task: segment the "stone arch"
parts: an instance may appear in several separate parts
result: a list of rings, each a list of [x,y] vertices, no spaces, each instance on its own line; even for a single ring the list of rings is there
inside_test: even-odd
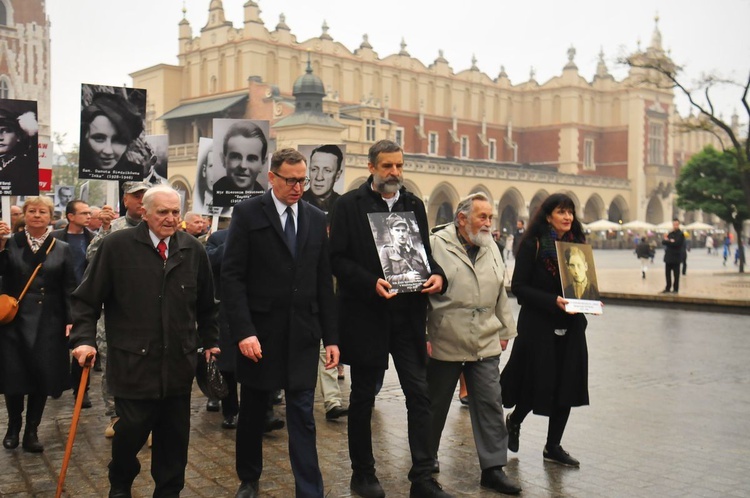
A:
[[[417,184],[413,182],[414,181],[408,179],[404,179],[404,185],[409,192],[413,193],[413,194],[421,199],[423,199],[423,195]]]
[[[469,195],[480,192],[486,196],[489,200],[490,204],[494,205],[494,197],[491,192],[489,188],[482,184],[478,184],[472,187],[467,195]]]
[[[192,194],[193,190],[190,182],[184,175],[175,175],[168,179],[169,184],[179,193],[181,201],[181,210],[184,214],[188,210],[188,206],[192,206]]]
[[[529,203],[528,214],[528,218],[531,218],[542,203],[550,194],[546,190],[542,189],[536,192],[532,198]]]
[[[13,6],[12,2],[5,0],[0,0],[0,25],[9,27],[13,27],[14,21],[13,23],[14,15]]]
[[[427,211],[429,225],[433,226],[451,222],[453,218],[453,214],[456,206],[460,199],[460,197],[454,186],[446,182],[437,185],[430,196]]]
[[[612,199],[608,212],[608,220],[617,223],[625,223],[632,220],[630,218],[629,208],[625,200],[622,196],[618,195]]]
[[[358,188],[367,181],[368,176],[360,176],[351,181],[346,188],[346,192],[354,190]]]
[[[662,203],[657,195],[653,195],[648,202],[646,210],[646,222],[654,224],[658,224],[665,221],[664,216],[664,211]]]
[[[605,204],[599,194],[593,194],[588,199],[583,210],[579,215],[580,220],[584,223],[590,223],[603,218],[605,211]]]
[[[525,210],[525,205],[523,197],[519,191],[515,188],[510,188],[504,192],[498,203],[498,218],[497,229],[501,231],[507,230],[507,233],[512,233],[516,226],[516,221],[520,218],[524,217],[528,218],[528,214]]]
[[[575,210],[579,217],[580,219],[580,213],[582,212],[582,208],[580,200],[577,195],[572,191],[562,191],[559,193],[562,193],[570,197],[573,202]]]

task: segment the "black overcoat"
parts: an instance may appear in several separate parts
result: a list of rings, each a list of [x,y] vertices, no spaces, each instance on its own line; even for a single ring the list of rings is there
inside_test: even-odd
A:
[[[554,402],[561,406],[575,406],[588,405],[588,355],[585,333],[587,321],[583,314],[567,314],[556,306],[557,296],[562,296],[560,276],[554,276],[546,270],[538,252],[537,239],[530,238],[522,242],[518,250],[512,282],[512,291],[521,306],[517,325],[518,331],[509,360],[501,375],[501,381],[504,407],[510,408],[523,401],[533,408],[535,414],[550,415]],[[567,340],[560,341],[555,334],[555,329],[566,329]],[[562,344],[564,348],[558,352],[557,347]]]
[[[389,212],[388,207],[381,195],[371,190],[372,176],[362,186],[343,195],[334,206],[331,227],[331,255],[333,271],[337,279],[338,290],[340,346],[343,364],[388,368],[390,320],[395,309],[409,314],[410,330],[403,332],[411,334],[416,347],[426,362],[426,314],[428,299],[427,294],[415,293],[404,293],[387,300],[376,294],[376,281],[384,276],[378,251],[374,241],[367,214],[375,212]],[[443,292],[449,284],[442,269],[433,259],[429,242],[429,230],[423,201],[402,187],[397,201],[392,208],[393,212],[414,212],[432,274],[440,274],[444,280]]]
[[[236,367],[237,347],[231,337],[227,316],[227,310],[224,304],[220,302],[219,311],[219,345],[221,352],[216,361],[219,368],[222,372],[234,372]],[[211,234],[208,238],[206,244],[206,249],[212,269],[214,281],[214,289],[217,301],[221,299],[221,270],[228,233],[228,229],[222,229]]]
[[[169,396],[182,396],[190,394],[195,373],[198,347],[213,348],[218,344],[217,305],[214,298],[212,275],[205,249],[192,235],[177,231],[170,239],[167,260],[163,261],[154,246],[146,222],[141,222],[138,226],[113,232],[103,239],[87,269],[82,282],[72,296],[74,326],[71,335],[71,348],[83,345],[95,346],[96,324],[103,304],[105,308],[105,323],[108,352],[107,375],[110,392],[115,396],[131,399],[157,399]]]
[[[58,239],[49,254],[45,255],[53,236],[48,236],[45,242],[35,255],[31,250],[24,233],[16,233],[8,241],[5,249],[0,255],[0,270],[3,286],[2,292],[17,298],[39,262],[43,261],[43,265],[20,304],[16,317],[11,323],[0,326],[0,392],[6,394],[22,394],[39,393],[57,397],[70,386],[68,339],[65,335],[65,326],[71,322],[69,297],[76,286],[72,253],[68,245]]]
[[[285,239],[279,216],[269,190],[263,195],[240,202],[234,208],[222,264],[221,301],[227,311],[229,325],[234,345],[249,336],[257,336],[262,350],[262,359],[256,363],[237,352],[236,375],[238,382],[259,390],[287,389],[292,390],[315,389],[321,338],[326,346],[338,344],[333,288],[325,214],[305,201],[298,202],[297,253],[294,258]]]

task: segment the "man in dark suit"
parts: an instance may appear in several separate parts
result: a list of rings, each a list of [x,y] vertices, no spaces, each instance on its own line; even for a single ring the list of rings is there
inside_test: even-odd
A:
[[[294,149],[282,149],[273,154],[268,175],[271,190],[260,196],[240,202],[234,209],[222,266],[222,303],[230,312],[227,317],[233,341],[239,348],[236,370],[237,381],[241,384],[240,409],[236,439],[236,469],[241,482],[236,498],[256,497],[262,469],[262,440],[267,401],[272,390],[285,389],[289,451],[297,497],[323,497],[323,484],[317,457],[313,408],[321,337],[326,349],[326,368],[335,368],[339,356],[332,277],[330,267],[325,214],[321,211],[300,199],[307,182],[305,158]]]
[[[66,228],[52,231],[51,235],[56,238],[65,241],[70,247],[73,254],[74,270],[77,286],[81,283],[87,264],[86,253],[88,247],[95,235],[88,227],[92,218],[92,213],[88,204],[80,200],[72,200],[66,204],[65,212],[68,223]],[[75,358],[71,358],[71,374],[74,399],[76,398],[83,370]],[[82,405],[83,408],[90,408],[92,404],[88,393],[90,382],[90,377],[87,382]]]
[[[343,154],[339,146],[328,144],[315,148],[310,155],[310,163],[309,167],[311,182],[310,188],[303,195],[303,200],[305,200],[327,213],[331,210],[334,204],[341,195],[333,190],[335,184],[339,179],[343,171]]]
[[[112,232],[105,237],[88,267],[81,284],[72,295],[73,327],[70,338],[73,354],[82,366],[88,354],[95,354],[97,320],[104,304],[108,353],[107,373],[110,392],[114,395],[119,419],[116,423],[109,466],[110,498],[130,498],[132,484],[141,469],[137,456],[152,431],[153,437],[151,473],[155,482],[154,497],[177,497],[184,486],[184,474],[187,463],[190,425],[190,400],[197,359],[196,349],[203,346],[206,355],[219,354],[217,314],[210,264],[204,249],[195,238],[177,229],[180,218],[180,195],[168,185],[152,187],[143,197],[143,221],[134,228]]]
[[[676,217],[673,221],[673,230],[663,237],[662,244],[665,248],[664,260],[665,264],[666,287],[661,293],[679,293],[680,266],[682,261],[682,250],[685,243],[685,238],[683,233],[680,228],[680,221]],[[672,287],[672,275],[674,278],[674,284]]]
[[[585,253],[575,245],[564,249],[565,268],[567,269],[567,278],[569,283],[565,288],[563,294],[566,299],[599,300],[600,296],[597,286],[589,279],[588,272],[589,268]]]
[[[442,269],[432,258],[428,236],[429,232],[425,209],[421,199],[403,188],[403,151],[399,145],[389,140],[380,140],[369,149],[368,168],[371,175],[362,186],[341,196],[334,207],[331,228],[331,251],[332,265],[339,287],[338,297],[340,318],[342,361],[351,365],[352,388],[349,407],[348,440],[353,472],[350,485],[353,492],[365,498],[385,497],[385,493],[376,476],[372,446],[371,419],[377,385],[388,366],[388,354],[392,356],[406,400],[408,416],[408,437],[412,459],[410,496],[416,498],[430,497],[441,498],[450,497],[432,477],[433,456],[430,443],[430,428],[431,414],[426,377],[426,363],[427,357],[425,332],[428,295],[445,291],[447,283]],[[414,212],[431,272],[420,292],[390,293],[391,284],[386,280],[368,219],[368,212]]]

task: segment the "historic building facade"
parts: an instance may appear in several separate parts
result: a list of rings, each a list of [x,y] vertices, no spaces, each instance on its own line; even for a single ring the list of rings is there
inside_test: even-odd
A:
[[[527,218],[539,203],[552,192],[564,191],[574,198],[582,220],[589,222],[604,218],[622,222],[637,220],[660,223],[671,218],[674,210],[674,184],[678,166],[714,138],[705,132],[677,138],[675,122],[683,120],[676,114],[672,90],[642,83],[644,71],[633,68],[625,79],[617,82],[608,71],[603,54],[591,82],[579,74],[572,46],[561,58],[561,74],[541,84],[531,73],[528,81],[513,85],[503,69],[494,78],[481,71],[474,60],[470,68],[455,72],[441,52],[429,66],[410,56],[403,41],[400,52],[380,57],[364,35],[361,45],[353,51],[332,39],[324,23],[320,37],[298,42],[282,15],[273,31],[261,20],[259,4],[252,0],[245,2],[243,25],[237,29],[225,17],[221,0],[209,0],[209,20],[196,37],[186,18],[180,22],[178,65],[161,64],[132,73],[133,85],[148,90],[147,130],[170,135],[170,181],[189,191],[195,177],[197,138],[212,135],[211,120],[217,117],[269,119],[272,137],[278,147],[320,143],[343,143],[347,144],[346,181],[348,188],[356,187],[368,177],[366,151],[374,141],[387,137],[402,144],[406,153],[406,185],[425,200],[431,224],[449,219],[460,197],[482,190],[493,200],[501,227],[513,227],[517,217]],[[324,94],[320,119],[295,119],[294,91],[303,78],[319,78]],[[657,24],[648,48],[636,52],[639,57],[668,59]]]
[[[47,168],[51,168],[51,153],[42,147],[49,147],[51,134],[50,125],[50,28],[46,13],[44,0],[0,0],[0,98],[5,98],[37,101],[39,125],[40,165]]]

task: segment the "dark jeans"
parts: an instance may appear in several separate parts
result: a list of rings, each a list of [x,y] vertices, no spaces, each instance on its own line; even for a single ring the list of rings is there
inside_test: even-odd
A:
[[[135,400],[116,397],[117,412],[119,416],[112,444],[112,459],[109,465],[109,478],[111,486],[129,490],[140,469],[137,454],[146,442],[150,431],[152,435],[152,454],[151,473],[155,483],[154,497],[177,497],[184,486],[184,475],[187,462],[190,424],[190,395],[148,400]]]
[[[323,498],[323,483],[319,465],[316,447],[316,431],[313,413],[314,389],[295,391],[285,390],[287,427],[289,436],[289,453],[292,470],[295,478],[296,498]],[[267,414],[267,408],[271,392],[252,389],[245,385],[241,385],[239,417],[236,438],[236,470],[241,481],[258,481],[262,473],[263,463],[262,449],[263,431]]]
[[[426,378],[426,366],[417,347],[420,347],[406,314],[395,314],[390,337],[390,352],[397,371],[402,390],[405,396],[407,409],[408,437],[412,460],[412,466],[408,476],[411,482],[430,479],[433,457],[430,448],[431,418],[430,403]],[[364,474],[375,474],[375,463],[372,446],[371,421],[377,383],[382,380],[384,369],[376,367],[351,365],[351,391],[348,421],[348,443],[353,472]]]
[[[669,291],[671,288],[674,292],[678,292],[679,288],[680,270],[680,263],[679,262],[675,263],[665,263],[665,267],[666,285],[665,290]],[[672,286],[672,275],[674,279],[674,286]]]

